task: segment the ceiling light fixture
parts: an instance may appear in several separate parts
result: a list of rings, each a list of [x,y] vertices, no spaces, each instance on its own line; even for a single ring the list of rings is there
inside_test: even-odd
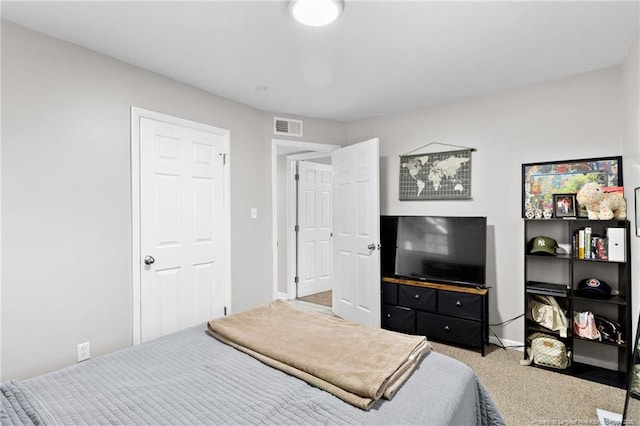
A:
[[[315,27],[327,25],[333,22],[340,17],[344,9],[344,0],[288,0],[288,6],[289,12],[293,18],[302,24]]]

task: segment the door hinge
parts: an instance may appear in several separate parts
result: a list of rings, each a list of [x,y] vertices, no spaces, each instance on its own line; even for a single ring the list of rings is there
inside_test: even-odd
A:
[[[225,305],[224,310],[224,316],[227,316],[227,308]]]
[[[223,166],[226,165],[226,160],[227,154],[225,153],[221,153],[220,156],[221,154]]]
[[[297,276],[295,276],[294,279],[295,284],[298,284],[299,282],[299,277]]]
[[[294,177],[295,179],[295,181],[299,181],[300,180],[300,176],[297,172]]]
[[[294,228],[294,232],[299,232],[299,225],[295,225]]]

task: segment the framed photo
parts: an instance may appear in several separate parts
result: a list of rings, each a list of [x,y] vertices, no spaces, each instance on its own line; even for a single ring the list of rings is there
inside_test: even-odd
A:
[[[553,194],[552,198],[553,202],[553,213],[554,217],[560,218],[569,217],[577,217],[577,208],[576,195],[574,194]]]
[[[596,182],[612,190],[621,190],[623,185],[622,176],[622,156],[533,163],[522,164],[522,218],[531,218],[534,211],[555,211],[553,196],[559,194],[576,194],[583,185],[588,182]],[[587,217],[586,209],[582,208],[574,202],[577,217]]]

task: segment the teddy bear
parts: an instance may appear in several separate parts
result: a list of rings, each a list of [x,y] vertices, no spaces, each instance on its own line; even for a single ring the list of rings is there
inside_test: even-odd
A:
[[[607,220],[615,218],[621,220],[626,218],[626,202],[624,198],[618,195],[611,193],[605,193],[601,185],[594,182],[590,182],[583,185],[577,194],[576,198],[579,204],[586,207],[589,219],[594,220],[600,219]]]

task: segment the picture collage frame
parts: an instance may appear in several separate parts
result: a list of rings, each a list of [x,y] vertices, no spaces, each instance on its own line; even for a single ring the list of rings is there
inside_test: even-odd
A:
[[[608,192],[621,191],[623,186],[622,161],[621,156],[595,158],[531,163],[522,164],[522,217],[527,219],[542,218],[556,218],[587,217],[586,209],[582,208],[575,200],[575,195],[586,182],[596,182],[606,188]],[[569,199],[574,207],[572,213],[557,204],[556,201],[562,201],[563,196]]]

